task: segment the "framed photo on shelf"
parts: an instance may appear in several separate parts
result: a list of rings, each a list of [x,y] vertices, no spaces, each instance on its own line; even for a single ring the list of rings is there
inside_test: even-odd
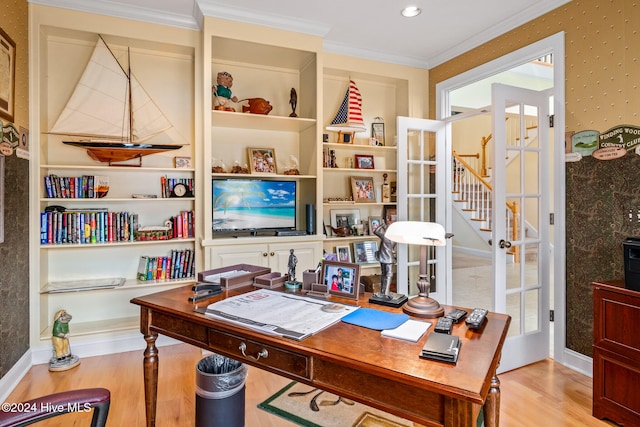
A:
[[[391,202],[397,202],[397,182],[395,181],[391,181],[390,184],[390,198]]]
[[[384,146],[385,144],[385,132],[384,123],[381,123],[375,122],[373,123],[372,124],[372,131],[371,136],[376,139],[379,145]]]
[[[384,219],[387,224],[390,224],[396,221],[397,221],[397,210],[395,206],[384,206],[383,213],[383,221]]]
[[[248,148],[248,157],[250,168],[250,173],[255,174],[276,174],[276,167],[275,150],[272,148]]]
[[[375,217],[371,216],[368,218],[369,226],[369,233],[370,235],[374,235],[375,230],[381,225],[382,225],[382,217]]]
[[[360,211],[357,209],[349,209],[337,210],[334,209],[330,210],[331,220],[331,226],[335,228],[344,226],[350,228],[356,225],[360,222]]]
[[[364,241],[362,242],[354,242],[354,248],[355,262],[364,264],[377,262],[375,255],[378,249],[377,241]]]
[[[0,82],[2,82],[2,86],[0,86],[0,116],[10,122],[14,122],[15,90],[15,73],[16,51],[16,44],[1,27],[0,29],[0,74]]]
[[[358,169],[374,169],[374,157],[371,155],[364,155],[356,154],[355,157],[355,167]]]
[[[360,177],[352,176],[351,179],[352,194],[353,200],[357,203],[375,203],[376,199],[373,181],[373,177]]]
[[[336,246],[335,249],[337,257],[337,260],[341,262],[347,262],[351,263],[352,262],[352,258],[350,246],[346,245],[344,246]]]
[[[325,285],[330,294],[351,299],[358,299],[359,292],[360,272],[360,265],[354,263],[329,261],[323,259],[321,269],[321,283]]]
[[[174,159],[174,167],[178,169],[191,168],[191,157],[185,156],[175,156]]]

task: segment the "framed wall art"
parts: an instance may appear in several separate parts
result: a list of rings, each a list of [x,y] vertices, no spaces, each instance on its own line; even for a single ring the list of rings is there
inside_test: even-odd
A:
[[[343,209],[339,210],[333,209],[330,211],[331,219],[331,227],[346,227],[350,228],[359,223],[360,221],[360,211],[357,209]]]
[[[384,123],[379,122],[375,122],[373,123],[372,124],[372,131],[371,136],[376,139],[379,145],[384,146],[385,144],[385,132]]]
[[[368,218],[369,228],[369,233],[370,235],[374,235],[375,230],[381,225],[382,225],[382,217],[377,217],[371,216]]]
[[[10,122],[14,122],[15,88],[15,73],[16,51],[16,44],[8,35],[5,31],[0,28],[0,116]]]
[[[275,150],[272,148],[248,148],[248,157],[250,168],[250,172],[253,174],[276,174],[276,167]]]
[[[329,293],[336,296],[357,300],[359,295],[360,269],[360,265],[354,263],[329,261],[323,259],[321,269],[321,283],[325,285]]]
[[[355,167],[359,169],[374,169],[374,157],[371,155],[362,155],[356,154],[355,157]]]
[[[354,242],[354,247],[355,263],[373,263],[377,262],[375,255],[378,249],[377,242],[375,241],[366,241],[362,242]]]
[[[350,246],[346,245],[344,246],[336,246],[335,249],[337,256],[337,260],[341,262],[352,262],[352,258]]]
[[[376,199],[373,181],[373,177],[359,177],[353,176],[351,178],[352,194],[353,200],[357,203],[375,203]]]

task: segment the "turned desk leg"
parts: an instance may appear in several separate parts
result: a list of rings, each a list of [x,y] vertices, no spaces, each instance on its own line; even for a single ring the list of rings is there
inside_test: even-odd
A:
[[[499,427],[500,398],[500,382],[496,374],[494,373],[486,400],[484,406],[484,425],[487,427]]]
[[[147,427],[154,427],[156,419],[157,390],[158,380],[158,351],[155,343],[158,336],[157,334],[145,335],[145,341],[147,342],[147,346],[144,352],[144,362],[143,360],[144,374],[145,403],[146,409],[146,423]]]

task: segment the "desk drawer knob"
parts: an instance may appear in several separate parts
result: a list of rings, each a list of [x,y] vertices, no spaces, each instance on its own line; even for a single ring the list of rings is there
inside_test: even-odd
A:
[[[239,347],[239,349],[244,357],[258,361],[261,358],[265,358],[265,360],[268,356],[268,351],[264,348],[258,352],[256,356],[247,355],[245,352],[246,350],[246,343],[242,342]]]

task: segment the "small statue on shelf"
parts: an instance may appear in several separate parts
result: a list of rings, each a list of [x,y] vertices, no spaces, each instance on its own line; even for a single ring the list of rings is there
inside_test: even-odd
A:
[[[380,247],[375,253],[376,260],[379,261],[381,269],[381,289],[370,298],[369,302],[376,304],[386,305],[398,307],[405,303],[408,298],[404,295],[391,292],[391,283],[393,275],[393,264],[396,262],[394,253],[395,243],[385,236],[387,228],[390,223],[384,220],[381,225],[376,228],[373,233],[381,239]]]
[[[72,316],[63,309],[56,311],[54,318],[54,322],[52,330],[52,334],[53,356],[49,363],[49,371],[63,371],[71,369],[80,364],[80,360],[78,356],[72,354],[70,349],[69,340],[69,326]]]
[[[285,287],[291,289],[296,289],[301,286],[301,282],[296,280],[296,268],[298,260],[297,257],[294,253],[294,249],[290,249],[290,253],[288,261],[288,267],[287,280],[285,283]]]
[[[232,94],[231,88],[233,84],[233,78],[231,74],[225,71],[217,73],[217,84],[213,87],[214,103],[214,110],[231,111],[236,111],[232,104],[238,102],[238,98]]]
[[[295,89],[296,88],[291,88],[289,105],[290,104],[292,108],[292,113],[288,116],[291,117],[298,117],[295,110],[296,110],[297,104],[297,93]]]

